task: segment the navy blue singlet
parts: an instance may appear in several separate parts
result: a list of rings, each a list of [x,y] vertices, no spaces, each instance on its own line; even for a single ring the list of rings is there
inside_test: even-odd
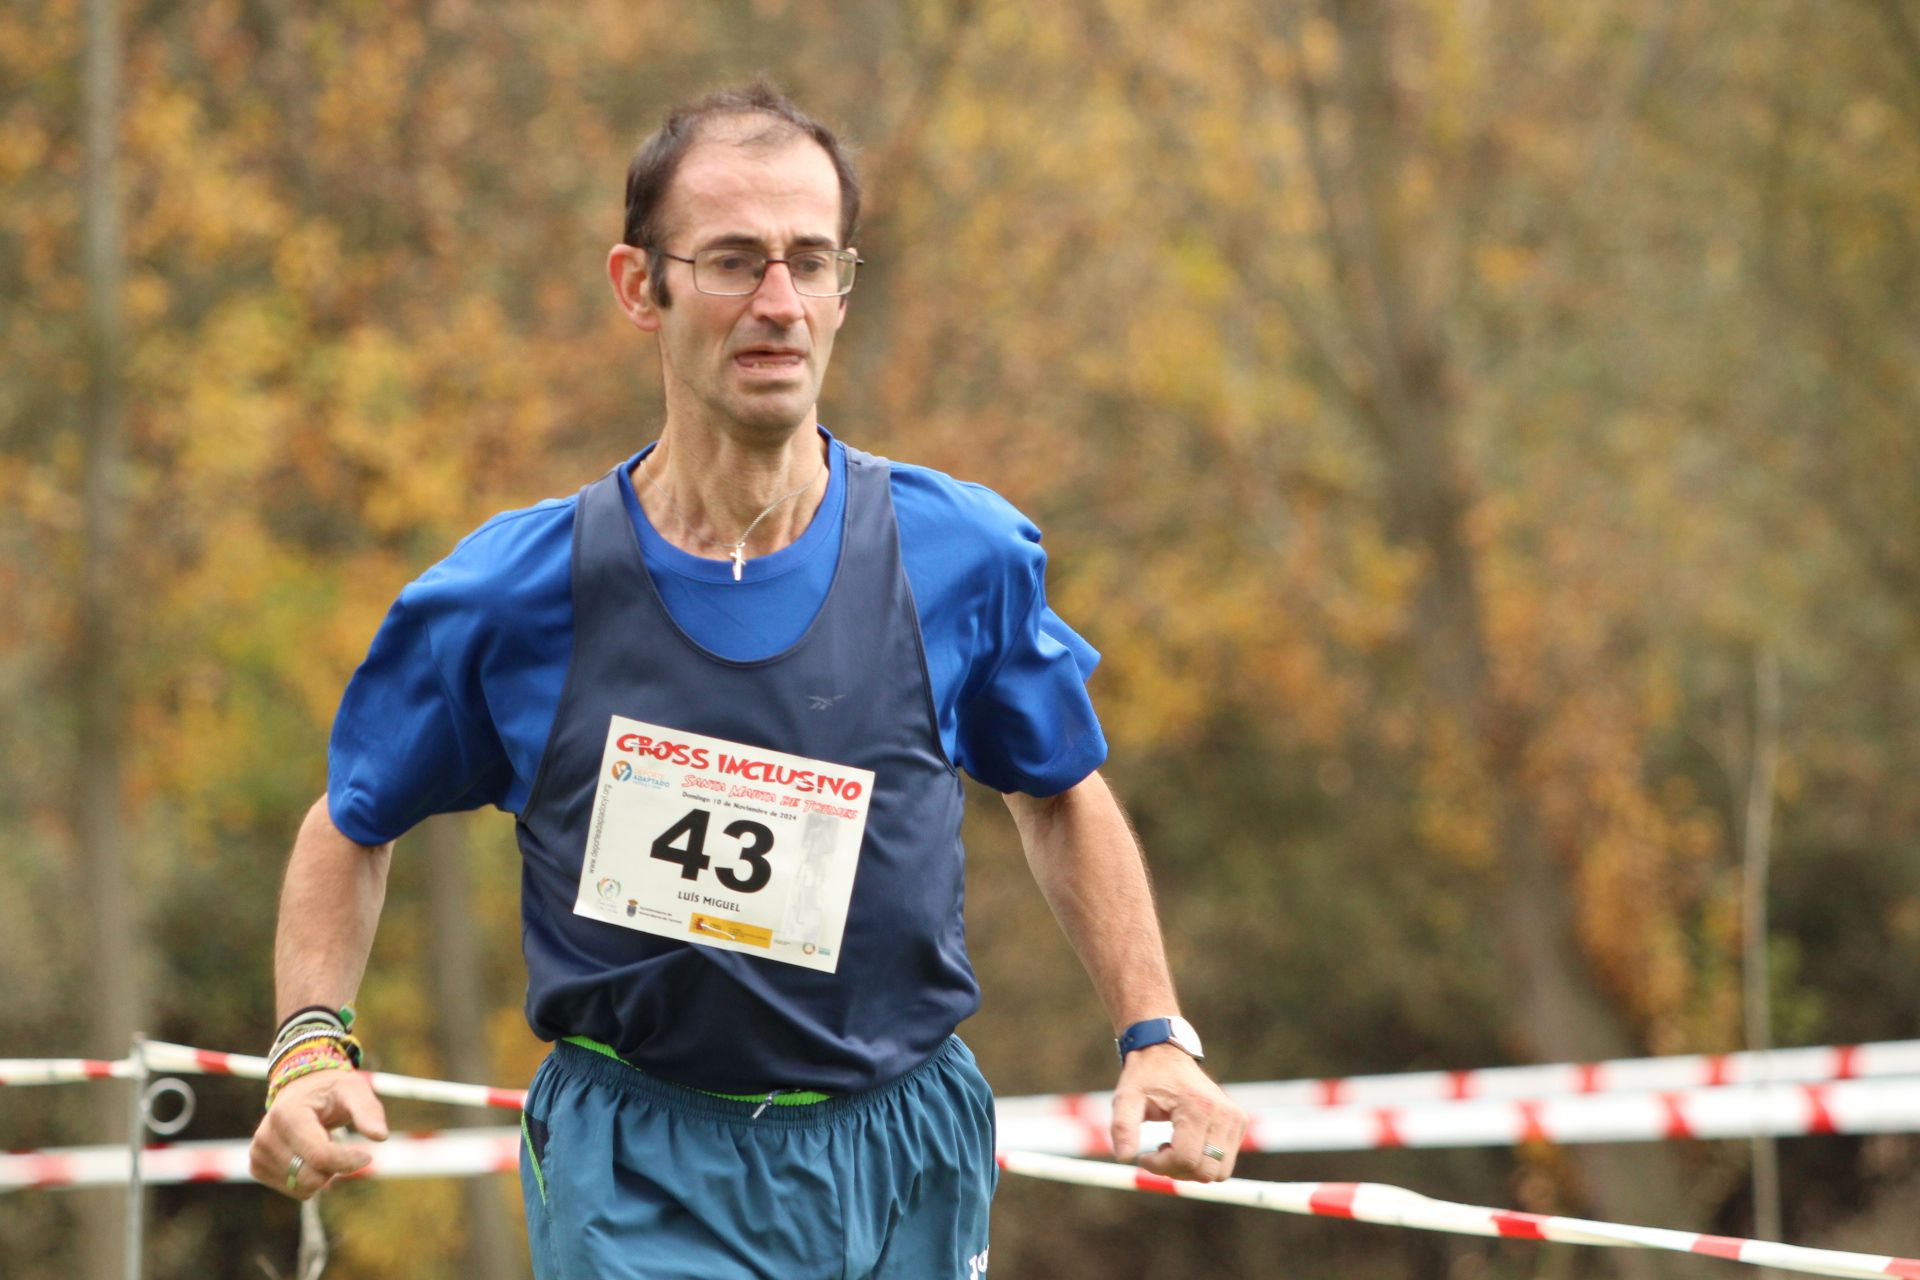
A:
[[[963,939],[962,785],[939,740],[914,603],[902,565],[886,460],[847,447],[847,495],[838,570],[817,617],[795,646],[770,659],[744,663],[722,659],[694,643],[671,619],[648,572],[613,471],[581,490],[572,548],[573,652],[558,714],[517,829],[523,857],[523,944],[529,975],[527,1019],[544,1040],[579,1034],[604,1042],[636,1066],[669,1081],[726,1094],[792,1087],[851,1093],[897,1078],[933,1055],[980,1000]],[[573,909],[610,717],[617,716],[873,771],[875,782],[837,972],[825,973],[746,954],[675,941],[576,915]]]

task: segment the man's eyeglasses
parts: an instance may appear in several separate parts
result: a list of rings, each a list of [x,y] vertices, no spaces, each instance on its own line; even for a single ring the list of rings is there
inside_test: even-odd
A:
[[[851,250],[806,250],[790,253],[786,258],[774,258],[754,250],[722,247],[700,250],[690,258],[655,249],[664,257],[693,265],[694,288],[706,294],[721,296],[745,296],[757,291],[770,263],[786,264],[796,293],[812,297],[836,297],[848,294],[853,286],[857,266],[864,262]]]

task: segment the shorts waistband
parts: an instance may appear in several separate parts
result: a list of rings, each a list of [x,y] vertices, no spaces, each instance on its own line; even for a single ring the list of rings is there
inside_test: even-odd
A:
[[[826,1124],[879,1104],[923,1075],[961,1058],[967,1051],[958,1036],[951,1036],[930,1058],[903,1075],[875,1088],[800,1105],[767,1105],[763,1097],[739,1100],[662,1080],[617,1057],[565,1040],[555,1043],[551,1057],[556,1066],[566,1072],[685,1113],[698,1114],[729,1121],[787,1127],[803,1127]]]
[[[799,1106],[816,1104],[831,1099],[834,1095],[817,1091],[786,1089],[774,1089],[763,1094],[735,1094],[706,1090],[695,1090],[711,1097],[760,1105]],[[626,1061],[609,1045],[586,1036],[570,1036],[562,1038],[564,1042],[586,1048],[637,1071],[641,1069]]]

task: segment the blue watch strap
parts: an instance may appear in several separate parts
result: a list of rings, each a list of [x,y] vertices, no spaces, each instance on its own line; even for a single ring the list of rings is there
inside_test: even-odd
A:
[[[1168,1041],[1172,1038],[1171,1020],[1167,1018],[1155,1018],[1134,1023],[1124,1030],[1116,1043],[1120,1059],[1124,1062],[1126,1055],[1132,1051]]]

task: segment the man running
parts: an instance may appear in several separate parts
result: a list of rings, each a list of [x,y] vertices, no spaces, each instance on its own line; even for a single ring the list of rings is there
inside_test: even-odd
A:
[[[288,865],[275,950],[280,1029],[252,1162],[256,1178],[303,1200],[366,1160],[328,1141],[332,1125],[384,1137],[383,1109],[360,1075],[348,1004],[365,970],[394,839],[428,815],[492,803],[518,816],[530,1025],[555,1047],[535,1077],[523,1116],[522,1173],[536,1275],[550,1277],[976,1277],[985,1274],[995,1166],[991,1092],[953,1029],[979,1005],[962,929],[961,769],[1005,794],[1041,889],[1091,975],[1120,1041],[1113,1142],[1131,1157],[1142,1119],[1171,1119],[1174,1139],[1139,1163],[1167,1175],[1213,1181],[1230,1175],[1246,1120],[1197,1066],[1201,1046],[1179,1013],[1140,852],[1098,769],[1107,749],[1084,686],[1099,656],[1047,607],[1038,530],[988,489],[860,452],[818,426],[816,403],[857,272],[858,178],[839,140],[771,89],[758,85],[678,108],[636,154],[627,179],[625,232],[608,263],[622,312],[659,345],[667,415],[658,440],[571,497],[494,517],[400,594],[347,690],[331,736],[329,793],[308,813]]]

